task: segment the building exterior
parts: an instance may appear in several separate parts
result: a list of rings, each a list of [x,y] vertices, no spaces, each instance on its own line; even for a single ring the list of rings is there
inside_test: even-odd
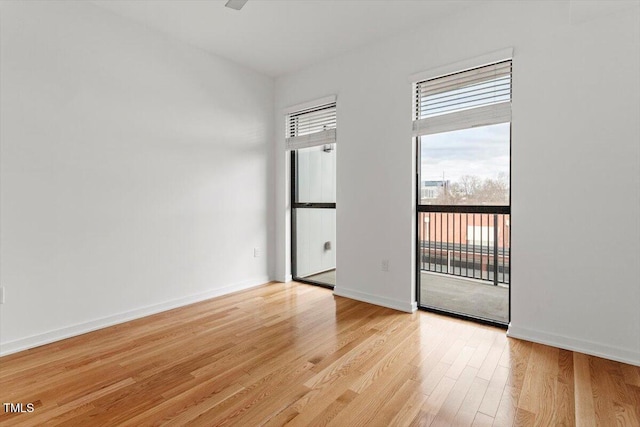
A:
[[[421,187],[421,197],[422,203],[430,203],[430,201],[436,200],[445,193],[449,186],[449,180],[426,180],[428,181],[423,181],[423,185]]]

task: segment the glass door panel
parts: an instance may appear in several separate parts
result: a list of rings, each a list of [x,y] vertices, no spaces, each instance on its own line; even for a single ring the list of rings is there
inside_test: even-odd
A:
[[[472,128],[420,137],[420,205],[475,205],[510,206],[510,122],[495,125]]]
[[[335,286],[335,273],[336,261],[335,250],[336,230],[335,226],[336,218],[336,209],[324,208],[326,209],[298,208],[296,212],[296,275],[298,279],[317,282],[331,286]]]
[[[292,198],[294,202],[292,212],[292,270],[294,279],[330,287],[334,287],[336,282],[336,175],[336,147],[334,143],[322,146],[300,149],[292,152]]]
[[[509,320],[510,242],[510,123],[505,123],[419,137],[418,236],[418,303],[422,307],[506,325]]]

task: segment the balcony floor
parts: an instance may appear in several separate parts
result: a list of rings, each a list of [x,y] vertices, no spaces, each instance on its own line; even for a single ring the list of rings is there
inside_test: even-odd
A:
[[[508,324],[509,298],[509,287],[504,285],[495,286],[490,282],[422,271],[421,276],[421,290],[420,294],[421,300],[419,305],[457,313],[489,320],[505,324]]]
[[[508,324],[509,287],[504,285],[494,286],[491,282],[423,271],[421,275],[421,298],[420,305],[424,306],[494,321],[499,323]],[[303,278],[305,279],[326,284],[335,287],[336,279],[335,269]]]
[[[303,277],[303,279],[324,284],[335,287],[336,281],[336,270],[332,269],[324,272]]]

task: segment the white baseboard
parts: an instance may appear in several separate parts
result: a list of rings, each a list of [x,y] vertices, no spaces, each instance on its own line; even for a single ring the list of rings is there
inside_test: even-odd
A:
[[[626,349],[607,346],[599,343],[583,340],[576,339],[560,335],[520,327],[510,324],[507,331],[507,336],[565,349],[608,359],[633,365],[640,366],[640,352]]]
[[[54,330],[24,338],[0,344],[0,356],[6,355],[36,347],[122,323],[198,302],[265,284],[270,281],[269,277],[264,276],[257,278],[240,282],[202,293],[179,298],[169,301],[90,321]]]
[[[410,302],[401,301],[366,293],[342,287],[335,286],[333,294],[335,295],[352,299],[397,310],[411,313],[417,311],[417,302],[408,303]]]
[[[292,275],[290,274],[288,275],[280,276],[276,277],[276,279],[275,280],[282,283],[287,283],[292,281],[293,279]]]

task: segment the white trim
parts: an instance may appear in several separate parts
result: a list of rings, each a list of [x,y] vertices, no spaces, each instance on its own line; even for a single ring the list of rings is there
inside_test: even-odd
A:
[[[565,349],[633,365],[640,366],[640,351],[636,351],[629,349],[613,347],[595,342],[577,339],[555,334],[519,327],[509,324],[507,336]]]
[[[270,281],[269,277],[262,276],[257,278],[241,282],[202,293],[179,298],[170,301],[136,309],[126,312],[62,328],[20,339],[0,344],[0,356],[3,356],[54,342],[115,325],[191,304],[239,291],[263,285]]]
[[[326,104],[335,103],[337,100],[337,95],[332,95],[325,97],[311,101],[306,102],[292,106],[284,108],[283,112],[285,115],[304,110],[318,106]]]
[[[310,134],[286,138],[286,143],[285,150],[293,150],[318,146],[336,143],[337,141],[337,134],[336,129],[328,129],[323,131],[317,132]]]
[[[342,287],[335,286],[333,293],[334,295],[348,298],[364,302],[389,308],[409,313],[414,313],[417,309],[417,301],[411,302],[401,301],[358,291]]]
[[[479,107],[471,108],[457,112],[445,114],[413,121],[413,137],[465,129],[473,127],[492,125],[511,121],[511,101],[505,101],[500,103]]]
[[[513,55],[513,48],[511,47],[483,55],[449,64],[413,74],[409,76],[409,81],[413,83],[439,77],[450,74],[464,71],[504,60],[512,59]]]

